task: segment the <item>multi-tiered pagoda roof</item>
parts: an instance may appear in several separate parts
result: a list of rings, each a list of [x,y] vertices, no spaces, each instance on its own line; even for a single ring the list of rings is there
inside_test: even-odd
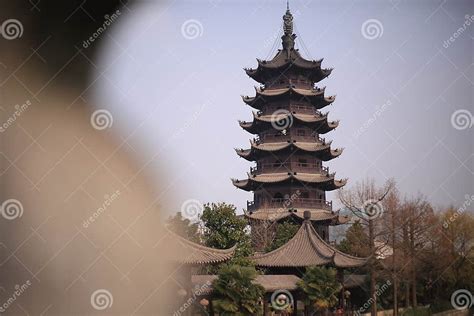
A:
[[[253,111],[253,121],[239,121],[240,126],[253,136],[248,149],[236,149],[237,154],[242,158],[257,163],[250,170],[246,179],[232,179],[233,184],[240,189],[254,192],[254,200],[247,203],[246,217],[254,221],[277,221],[290,217],[302,220],[304,211],[308,211],[312,221],[325,225],[346,222],[346,218],[333,211],[331,202],[326,200],[326,192],[339,189],[346,184],[347,179],[337,179],[334,172],[329,172],[329,168],[321,164],[341,156],[343,148],[332,148],[332,142],[324,139],[321,135],[328,133],[338,127],[339,121],[329,119],[328,113],[323,113],[319,110],[335,102],[335,96],[327,96],[325,87],[318,87],[317,83],[331,75],[332,69],[322,67],[322,60],[306,60],[295,47],[296,36],[293,32],[293,17],[289,9],[284,16],[282,46],[271,60],[258,60],[258,66],[254,69],[244,69],[248,75],[261,85],[255,88],[255,96],[242,96],[243,102],[259,111]],[[327,229],[322,229],[323,239],[327,238]]]

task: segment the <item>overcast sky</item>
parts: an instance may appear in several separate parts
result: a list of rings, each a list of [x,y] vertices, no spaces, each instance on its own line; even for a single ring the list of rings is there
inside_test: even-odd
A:
[[[341,178],[349,178],[348,187],[367,177],[373,178],[380,184],[390,177],[395,178],[401,191],[408,194],[424,193],[437,206],[462,204],[467,194],[474,194],[474,155],[473,100],[474,68],[473,64],[474,6],[470,1],[308,1],[290,0],[298,37],[297,46],[305,58],[314,59],[324,58],[323,67],[335,67],[332,75],[317,85],[326,87],[327,95],[337,94],[336,102],[322,110],[330,112],[330,119],[340,119],[340,127],[324,136],[336,146],[346,148],[342,156],[326,164]],[[194,199],[204,202],[227,201],[242,209],[252,194],[234,188],[229,178],[245,178],[251,164],[236,155],[233,148],[248,147],[251,136],[238,126],[237,120],[251,120],[251,108],[242,102],[240,95],[253,95],[255,83],[241,68],[257,66],[255,58],[266,58],[280,46],[280,30],[286,6],[285,1],[209,1],[173,1],[161,4],[148,1],[134,7],[124,8],[110,30],[102,34],[105,44],[97,61],[100,86],[95,97],[96,108],[109,110],[112,114],[117,135],[127,142],[130,153],[136,156],[156,183],[166,183],[166,191],[159,192],[161,204],[171,211],[178,211],[185,200]],[[452,117],[454,113],[458,116],[453,124]]]

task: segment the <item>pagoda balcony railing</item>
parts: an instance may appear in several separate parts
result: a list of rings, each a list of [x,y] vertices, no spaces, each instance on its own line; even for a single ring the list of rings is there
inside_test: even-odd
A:
[[[298,135],[297,133],[293,132],[286,135],[278,134],[266,134],[264,133],[259,136],[254,137],[253,140],[256,144],[260,144],[264,142],[283,142],[287,141],[306,142],[314,142],[316,141],[325,144],[326,142],[325,138],[317,137],[314,135]]]
[[[255,175],[265,173],[291,172],[303,172],[301,173],[310,172],[319,172],[324,175],[329,175],[329,168],[321,165],[317,163],[291,162],[286,162],[284,163],[263,163],[259,164],[255,167],[250,167],[250,174]]]
[[[288,199],[274,199],[266,200],[256,203],[253,201],[247,201],[247,211],[252,212],[262,208],[287,210],[285,209],[298,208],[321,209],[329,211],[332,211],[332,201],[327,201],[323,199],[303,198],[290,198]]]
[[[311,115],[322,116],[322,113],[311,106],[305,105],[292,104],[291,106],[290,104],[290,112],[294,112],[302,114],[309,114]]]
[[[323,117],[323,113],[311,106],[303,105],[292,104],[289,108],[289,112],[294,113],[303,114],[314,115],[319,117]],[[261,110],[257,111],[257,116],[261,116],[265,114],[270,115],[272,115],[275,111],[279,110],[283,110],[282,109],[281,107],[273,107],[271,108],[267,108],[265,111]]]

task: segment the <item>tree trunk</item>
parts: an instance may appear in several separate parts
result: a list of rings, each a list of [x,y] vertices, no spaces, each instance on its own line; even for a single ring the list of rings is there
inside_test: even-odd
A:
[[[394,272],[392,277],[393,287],[393,316],[398,316],[398,282],[397,277],[395,273]]]
[[[411,275],[412,297],[412,305],[415,310],[417,306],[417,301],[416,280],[416,272],[415,251],[415,224],[413,219],[414,215],[412,215],[412,219],[410,221],[410,243],[411,265]]]
[[[405,285],[405,289],[406,293],[405,296],[406,296],[405,298],[406,302],[405,307],[408,308],[410,307],[410,283],[408,282],[404,282],[406,283]]]
[[[209,297],[209,316],[213,316],[215,315],[214,312],[212,301],[211,297],[210,299]]]
[[[376,261],[375,254],[376,256],[375,251],[374,228],[374,224],[372,219],[369,219],[368,223],[369,229],[369,237],[370,247],[371,259],[370,268],[370,295],[373,301],[371,307],[371,314],[372,316],[376,316],[377,314],[377,298],[375,292],[376,281],[375,270],[375,259]]]
[[[397,258],[396,248],[397,244],[396,235],[397,226],[396,221],[396,207],[393,207],[391,211],[391,235],[392,257],[392,271],[393,293],[393,316],[398,316],[398,288],[397,271],[397,267],[396,256]]]
[[[417,299],[416,282],[416,275],[415,268],[413,265],[411,281],[412,289],[412,305],[415,310],[417,307]]]

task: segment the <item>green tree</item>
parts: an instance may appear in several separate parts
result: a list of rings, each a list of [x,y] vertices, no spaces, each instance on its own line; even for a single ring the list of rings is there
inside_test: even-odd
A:
[[[338,300],[338,294],[341,289],[341,285],[337,281],[336,274],[336,270],[332,268],[328,268],[315,266],[308,268],[303,276],[301,281],[299,281],[298,286],[306,295],[306,299],[305,304],[308,306],[312,306],[319,311],[326,311],[337,304]]]
[[[214,203],[204,205],[203,213],[200,218],[203,226],[203,240],[206,246],[221,249],[226,249],[238,245],[234,256],[234,260],[239,260],[252,254],[252,251],[250,237],[247,230],[247,222],[244,218],[236,216],[236,209],[234,205],[229,204],[223,203]]]
[[[171,216],[167,219],[166,224],[167,228],[179,235],[189,240],[196,242],[200,242],[199,234],[198,232],[199,224],[196,222],[192,222],[188,219],[182,216],[181,212],[179,212],[173,216]]]
[[[223,265],[219,271],[218,278],[213,283],[214,295],[213,306],[215,311],[221,315],[236,315],[238,316],[262,314],[262,309],[261,301],[265,292],[263,287],[253,282],[257,276],[257,272],[254,267],[234,265]]]
[[[368,242],[369,244],[369,239],[364,227],[360,222],[360,220],[357,220],[347,229],[345,238],[339,242],[338,249],[344,252],[355,256],[362,257],[368,257],[370,254],[367,248]]]
[[[284,222],[282,223],[278,223],[276,229],[276,235],[274,241],[269,246],[266,250],[267,252],[278,248],[287,243],[296,233],[300,227],[299,225],[294,224],[290,222]]]

